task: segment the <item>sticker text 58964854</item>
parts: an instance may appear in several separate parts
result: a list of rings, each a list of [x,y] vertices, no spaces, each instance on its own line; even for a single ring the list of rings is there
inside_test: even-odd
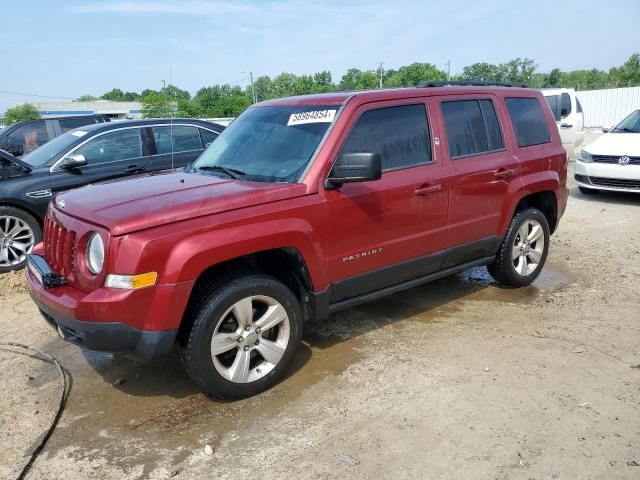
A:
[[[299,125],[303,124],[316,123],[330,123],[335,119],[336,110],[315,110],[313,111],[299,112],[290,115],[287,126]]]

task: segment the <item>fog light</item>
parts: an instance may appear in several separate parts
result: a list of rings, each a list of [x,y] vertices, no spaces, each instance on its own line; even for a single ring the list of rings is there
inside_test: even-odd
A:
[[[155,285],[157,280],[157,272],[149,272],[144,274],[132,275],[123,275],[109,274],[106,279],[105,284],[106,287],[122,289],[139,289]]]

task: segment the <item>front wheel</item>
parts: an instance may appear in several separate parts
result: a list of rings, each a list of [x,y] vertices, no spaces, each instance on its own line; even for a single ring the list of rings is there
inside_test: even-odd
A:
[[[517,213],[513,219],[494,262],[486,267],[496,281],[504,285],[515,287],[522,287],[528,285],[535,280],[540,273],[547,257],[550,237],[550,232],[547,220],[543,213],[533,207]]]
[[[17,270],[24,267],[26,263],[26,255],[31,252],[34,245],[42,241],[42,230],[37,220],[30,214],[18,208],[6,206],[0,206],[0,273],[4,273],[12,270]]]
[[[194,311],[193,323],[181,340],[180,355],[186,372],[203,390],[219,398],[233,400],[255,395],[278,383],[285,375],[287,366],[291,361],[302,338],[302,314],[297,298],[285,285],[273,278],[263,275],[250,275],[233,279],[205,294]]]

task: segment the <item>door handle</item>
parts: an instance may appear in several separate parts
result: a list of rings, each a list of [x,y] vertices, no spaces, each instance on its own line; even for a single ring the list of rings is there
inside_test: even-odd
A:
[[[571,128],[574,126],[571,124],[565,123],[561,123],[560,126],[562,128]]]
[[[506,169],[502,168],[494,172],[494,177],[498,179],[504,179],[509,178],[515,175],[515,169]]]
[[[423,186],[415,190],[415,195],[421,196],[425,196],[442,190],[441,184],[436,184],[434,185],[429,185]]]

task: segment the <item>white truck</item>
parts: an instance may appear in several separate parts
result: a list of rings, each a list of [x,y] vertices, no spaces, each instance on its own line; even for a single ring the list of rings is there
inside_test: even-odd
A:
[[[541,89],[554,115],[560,134],[563,145],[571,157],[573,157],[575,149],[583,142],[585,134],[584,127],[584,117],[581,105],[577,97],[574,89],[564,88]]]

